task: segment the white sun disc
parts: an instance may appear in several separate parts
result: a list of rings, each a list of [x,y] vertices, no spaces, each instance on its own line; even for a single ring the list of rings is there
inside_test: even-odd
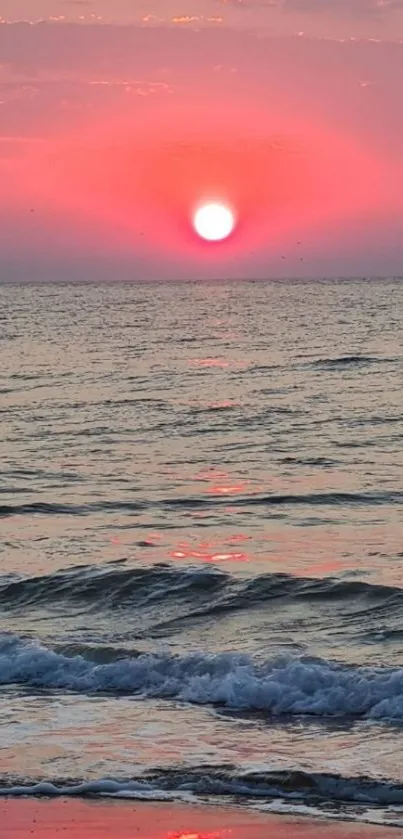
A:
[[[217,203],[209,203],[201,206],[196,212],[193,219],[194,228],[199,236],[208,241],[219,241],[227,238],[233,231],[235,224],[235,217],[231,209],[223,204]]]

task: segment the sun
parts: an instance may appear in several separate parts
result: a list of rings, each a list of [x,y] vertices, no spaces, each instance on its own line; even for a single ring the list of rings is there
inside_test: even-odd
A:
[[[227,238],[233,232],[236,221],[235,216],[231,209],[224,204],[218,203],[208,203],[200,206],[195,213],[193,219],[193,225],[196,232],[200,237],[208,241],[221,241]]]

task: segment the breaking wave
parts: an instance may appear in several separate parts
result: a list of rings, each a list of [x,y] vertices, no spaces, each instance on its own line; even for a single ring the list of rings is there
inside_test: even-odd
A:
[[[0,641],[0,685],[20,684],[36,688],[81,693],[100,693],[155,697],[200,705],[214,705],[226,708],[261,712],[272,716],[295,715],[347,718],[362,717],[403,723],[403,668],[394,668],[349,666],[318,658],[285,656],[258,664],[248,655],[229,653],[212,654],[196,653],[181,656],[133,653],[109,662],[97,664],[82,655],[67,655],[13,635],[4,634]]]
[[[319,814],[341,818],[401,826],[401,807],[403,803],[403,786],[387,779],[371,779],[367,777],[344,777],[340,775],[291,770],[271,771],[240,771],[232,766],[201,766],[152,770],[133,778],[121,779],[107,778],[91,781],[77,779],[42,781],[7,777],[0,779],[0,796],[15,797],[31,796],[38,797],[106,797],[153,801],[180,800],[185,801],[210,800],[215,799],[224,804],[235,800],[237,804],[253,801],[255,806],[274,811],[315,815]]]

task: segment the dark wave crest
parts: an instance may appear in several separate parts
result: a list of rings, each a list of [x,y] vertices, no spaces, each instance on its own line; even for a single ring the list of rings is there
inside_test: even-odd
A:
[[[237,577],[213,567],[179,567],[167,563],[150,566],[126,567],[123,561],[99,566],[84,566],[37,577],[12,578],[8,575],[0,578],[0,609],[5,610],[23,607],[47,606],[59,602],[94,605],[101,609],[143,605],[153,606],[171,599],[177,599],[184,603],[191,601],[194,608],[198,604],[202,610],[201,614],[241,610],[272,601],[304,601],[346,603],[352,600],[356,608],[394,607],[403,605],[403,589],[353,580],[343,580],[331,577],[319,578],[304,578],[280,573],[259,575],[254,577]]]
[[[369,356],[362,354],[361,354],[332,357],[320,359],[313,362],[311,366],[321,368],[326,370],[350,368],[360,366],[367,366],[375,364],[384,364],[384,363],[396,361],[396,358],[387,358],[383,357]]]
[[[173,510],[213,509],[228,506],[228,499],[224,497],[188,496],[153,501],[147,500],[128,500],[104,501],[82,504],[43,502],[37,502],[18,504],[0,504],[0,517],[43,515],[48,516],[87,516],[96,513],[134,513],[152,509]],[[374,491],[367,492],[341,492],[331,491],[319,493],[283,494],[274,494],[259,493],[231,497],[231,507],[261,507],[266,508],[305,506],[315,509],[316,507],[363,506],[401,505],[403,501],[403,490]]]
[[[214,569],[178,569],[167,564],[148,567],[126,568],[119,563],[100,566],[86,566],[39,577],[16,579],[0,578],[0,606],[4,609],[25,606],[44,606],[59,602],[76,603],[94,605],[102,609],[120,607],[133,604],[156,603],[171,598],[183,598],[187,595],[196,599],[211,595],[231,584],[231,576]]]

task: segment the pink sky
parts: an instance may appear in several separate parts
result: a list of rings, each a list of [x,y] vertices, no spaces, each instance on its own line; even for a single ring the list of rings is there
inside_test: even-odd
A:
[[[24,277],[175,277],[388,274],[403,274],[403,0],[156,0],[0,0],[0,220],[1,280]],[[197,202],[212,195],[235,205],[240,222],[233,238],[218,246],[205,246],[194,236],[189,219]]]

